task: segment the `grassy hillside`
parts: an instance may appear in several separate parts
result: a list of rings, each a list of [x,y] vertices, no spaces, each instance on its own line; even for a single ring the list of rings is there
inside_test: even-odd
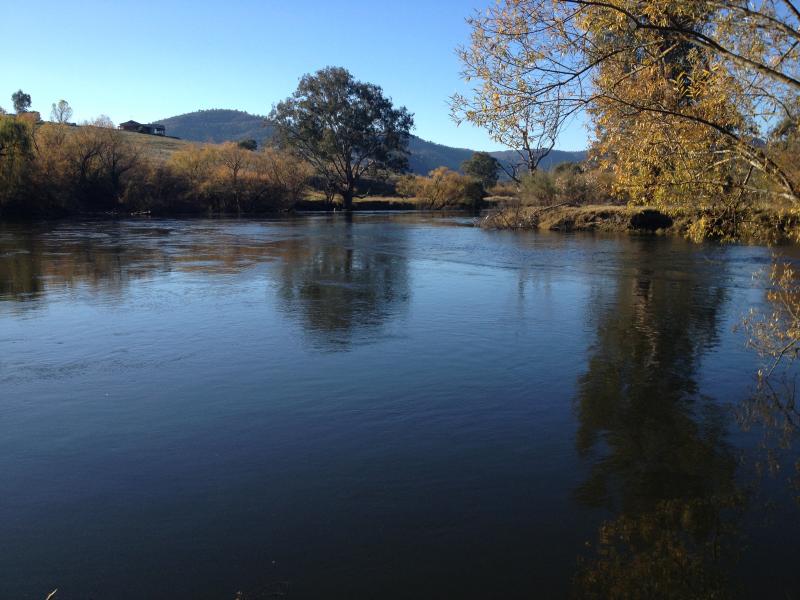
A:
[[[237,110],[213,109],[194,112],[159,120],[163,124],[167,127],[167,134],[189,140],[203,142],[214,142],[237,141],[244,139],[256,139],[261,146],[272,136],[272,129],[264,124],[264,117]],[[409,159],[411,172],[418,174],[425,174],[438,167],[443,166],[459,171],[461,163],[468,159],[474,151],[469,149],[456,148],[434,143],[412,136],[409,147],[411,154]],[[542,163],[543,168],[547,168],[563,162],[576,162],[585,159],[586,152],[565,152],[555,150]],[[499,160],[506,163],[517,160],[514,151],[504,151],[491,153]]]
[[[184,149],[194,144],[194,142],[185,140],[159,136],[141,134],[132,132],[120,132],[130,141],[143,147],[148,156],[157,160],[165,161],[175,152],[179,150]]]

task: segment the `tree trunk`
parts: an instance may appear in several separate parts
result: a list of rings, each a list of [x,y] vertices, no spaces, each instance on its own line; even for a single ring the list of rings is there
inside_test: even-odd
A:
[[[343,200],[344,210],[349,212],[353,210],[353,200],[354,194],[353,190],[345,190],[341,192]]]

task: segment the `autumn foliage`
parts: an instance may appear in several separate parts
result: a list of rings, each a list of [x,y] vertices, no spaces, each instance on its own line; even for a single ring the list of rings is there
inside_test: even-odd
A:
[[[800,120],[800,9],[785,0],[752,2],[709,0],[501,0],[473,17],[471,45],[460,50],[466,80],[474,83],[472,93],[453,97],[454,117],[487,128],[492,137],[524,155],[533,139],[545,153],[566,125],[579,115],[587,115],[595,134],[592,151],[595,164],[613,176],[614,195],[633,204],[646,204],[667,210],[691,208],[703,214],[708,236],[733,238],[754,207],[800,207],[800,171],[796,157],[798,124]],[[535,152],[526,162],[530,172],[536,171]]]
[[[189,145],[165,161],[151,152],[134,137],[112,128],[105,119],[79,127],[50,123],[41,124],[22,116],[0,116],[0,215],[52,215],[93,212],[114,213],[149,212],[172,213],[228,212],[261,212],[287,209],[300,198],[312,173],[310,167],[297,157],[270,148],[253,152],[234,143],[218,145]]]
[[[421,208],[437,209],[462,207],[466,206],[473,207],[479,206],[484,194],[482,182],[476,178],[458,173],[445,167],[440,167],[430,172],[427,177],[421,176],[408,175],[401,178],[396,185],[397,194],[406,197],[416,197]]]

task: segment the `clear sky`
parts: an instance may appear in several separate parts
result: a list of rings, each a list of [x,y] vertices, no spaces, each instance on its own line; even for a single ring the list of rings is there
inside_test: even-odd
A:
[[[452,146],[491,150],[500,149],[483,131],[467,125],[456,126],[449,118],[448,97],[465,89],[454,48],[468,42],[469,30],[464,18],[493,0],[224,0],[81,0],[71,3],[41,0],[28,4],[13,26],[5,26],[0,42],[0,106],[10,110],[10,95],[20,87],[32,96],[34,109],[48,116],[51,103],[64,97],[76,110],[72,120],[81,121],[105,114],[117,123],[130,119],[147,122],[204,108],[232,108],[265,115],[274,103],[291,94],[303,74],[330,65],[347,67],[357,78],[381,85],[389,96],[415,113],[415,135]],[[581,124],[574,124],[556,146],[566,150],[584,149],[587,144],[587,132]]]

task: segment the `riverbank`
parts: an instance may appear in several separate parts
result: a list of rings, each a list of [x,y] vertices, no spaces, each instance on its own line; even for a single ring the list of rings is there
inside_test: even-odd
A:
[[[467,201],[434,205],[426,198],[390,196],[369,196],[364,198],[356,198],[353,202],[353,211],[442,211],[475,210],[474,204]],[[299,201],[291,208],[295,211],[306,212],[330,212],[343,210],[343,206],[339,203],[331,204],[325,201],[321,194],[317,192],[309,192],[305,199]],[[490,197],[480,202],[480,209],[496,209],[499,204],[498,200]]]
[[[505,207],[491,212],[481,219],[480,226],[486,229],[541,230],[568,232],[585,231],[596,232],[645,233],[679,235],[694,239],[714,237],[757,243],[796,243],[800,238],[800,215],[788,209],[754,209],[738,215],[735,221],[725,222],[725,236],[718,233],[723,230],[717,219],[708,213],[678,208],[666,211],[648,207],[609,205],[589,205],[581,206],[564,205],[551,207]]]
[[[215,211],[190,204],[182,204],[176,207],[160,205],[144,210],[123,210],[119,208],[107,210],[54,210],[50,212],[42,212],[15,214],[0,214],[0,222],[24,222],[34,220],[57,220],[74,218],[113,219],[135,217],[152,217],[157,218],[180,217],[260,217],[272,215],[313,212],[318,213],[344,212],[341,202],[331,204],[320,198],[318,193],[312,192],[305,198],[285,208],[273,208],[265,210],[231,211]],[[353,212],[376,211],[403,212],[475,212],[475,207],[468,203],[455,203],[438,206],[432,206],[426,199],[394,197],[368,197],[353,200]],[[485,210],[497,209],[498,201],[489,199],[481,202],[480,209]]]

